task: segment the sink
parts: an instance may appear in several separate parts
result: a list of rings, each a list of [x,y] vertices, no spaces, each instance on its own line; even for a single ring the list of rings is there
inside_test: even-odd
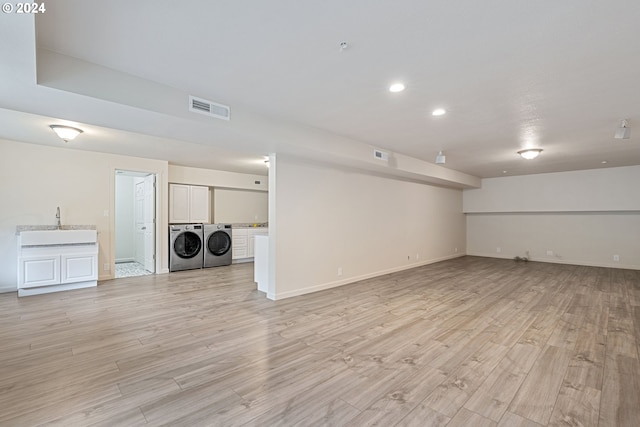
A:
[[[20,242],[22,246],[53,245],[97,243],[97,230],[62,230],[46,230],[24,231],[20,232]]]

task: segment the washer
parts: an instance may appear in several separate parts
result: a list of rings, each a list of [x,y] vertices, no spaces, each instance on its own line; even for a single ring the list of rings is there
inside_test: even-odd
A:
[[[169,269],[171,272],[175,271],[202,268],[204,251],[203,246],[203,224],[173,224],[169,226]]]
[[[232,264],[232,226],[229,224],[204,224],[204,239],[205,245],[203,267],[214,267],[228,265]]]

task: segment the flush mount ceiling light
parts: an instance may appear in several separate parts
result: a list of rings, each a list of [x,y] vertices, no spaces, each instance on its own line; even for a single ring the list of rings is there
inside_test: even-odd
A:
[[[402,83],[394,83],[389,87],[389,91],[395,93],[403,91],[405,89],[405,85]]]
[[[60,125],[50,125],[50,127],[63,141],[68,142],[74,139],[81,133],[84,132],[80,129],[72,127]]]
[[[620,127],[616,129],[615,136],[614,134],[615,139],[629,139],[630,137],[630,129],[628,126],[628,119],[627,121],[626,119],[621,121]]]
[[[432,114],[434,116],[441,116],[446,114],[446,110],[442,108],[438,108],[434,110],[433,109]]]
[[[526,150],[521,150],[517,152],[522,157],[525,159],[529,160],[534,159],[544,150],[540,149],[524,149]]]
[[[446,162],[446,157],[443,153],[441,149],[437,154],[435,162],[437,164],[445,164]]]

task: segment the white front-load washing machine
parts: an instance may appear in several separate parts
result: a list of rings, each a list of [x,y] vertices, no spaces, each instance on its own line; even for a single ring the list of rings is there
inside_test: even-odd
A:
[[[204,237],[203,232],[203,224],[173,224],[169,226],[169,269],[171,272],[176,271],[202,268],[204,248],[203,241]]]
[[[232,264],[232,226],[229,224],[204,224],[204,258],[203,267],[214,267],[228,265]]]

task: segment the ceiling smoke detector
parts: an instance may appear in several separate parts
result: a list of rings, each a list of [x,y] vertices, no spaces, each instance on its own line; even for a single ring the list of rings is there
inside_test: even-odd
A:
[[[626,119],[621,121],[620,127],[616,130],[614,137],[616,139],[630,139],[630,129],[628,126],[628,119],[627,121]]]
[[[437,154],[435,162],[437,164],[445,164],[446,162],[446,157],[443,153],[441,149]]]

